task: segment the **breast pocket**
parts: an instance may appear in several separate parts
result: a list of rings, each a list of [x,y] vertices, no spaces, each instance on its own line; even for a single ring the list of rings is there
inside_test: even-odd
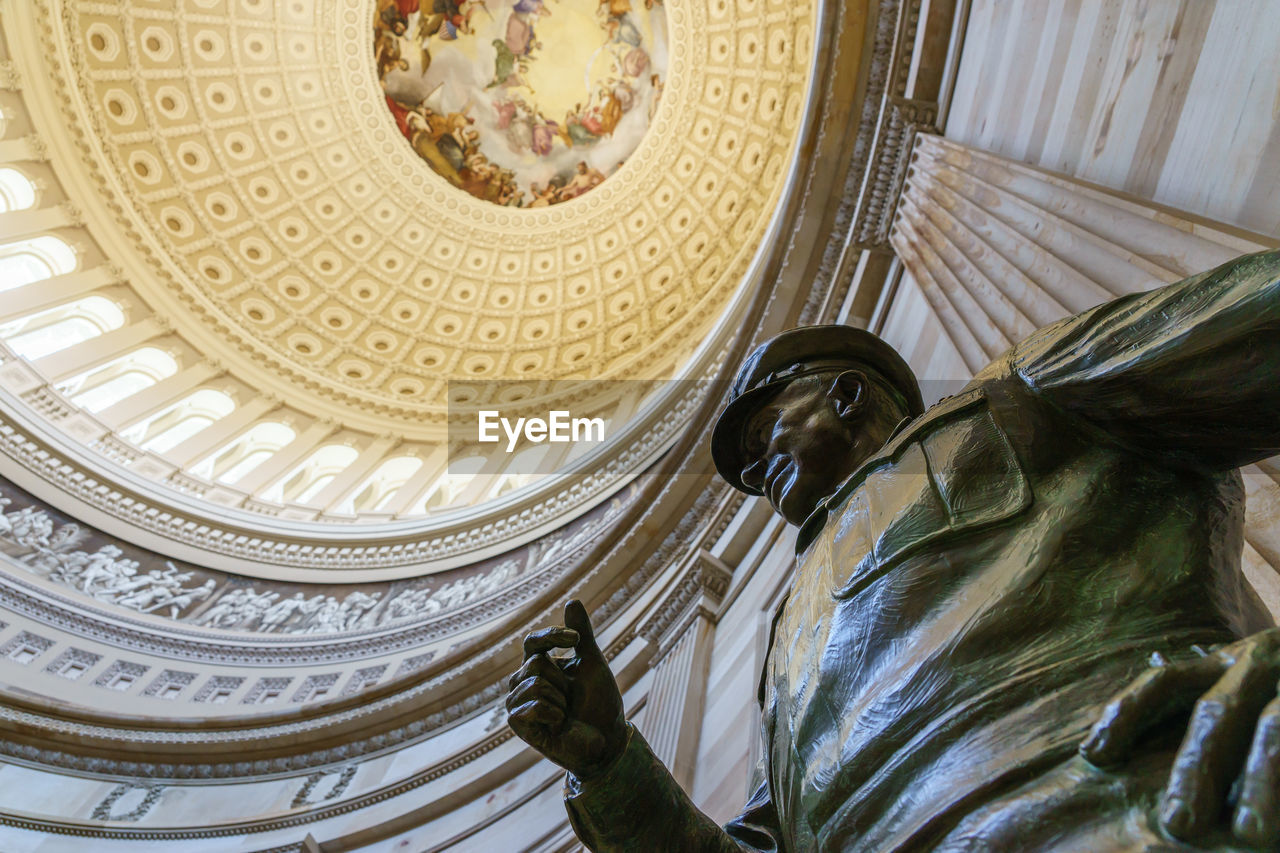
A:
[[[861,486],[839,510],[839,519],[833,527],[835,565],[851,567],[845,581],[834,593],[836,598],[848,598],[863,589],[902,560],[926,548],[1013,518],[1031,505],[1033,492],[1012,446],[981,397],[924,422],[912,441],[903,443],[895,456],[870,469]]]

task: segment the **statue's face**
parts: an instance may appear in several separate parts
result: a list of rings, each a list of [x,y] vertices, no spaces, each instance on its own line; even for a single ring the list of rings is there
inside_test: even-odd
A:
[[[861,371],[851,370],[807,377],[793,381],[768,402],[748,421],[743,439],[748,460],[740,476],[745,485],[761,490],[775,511],[793,525],[801,525],[823,499],[835,492],[839,485],[886,442],[904,413],[883,394],[873,394],[872,380]]]

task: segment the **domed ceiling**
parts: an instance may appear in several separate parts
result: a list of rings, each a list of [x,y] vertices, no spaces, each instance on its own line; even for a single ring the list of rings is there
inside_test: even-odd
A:
[[[590,601],[611,645],[646,654],[728,584],[729,567],[711,552],[737,518],[742,499],[709,482],[698,439],[726,360],[771,293],[757,282],[777,254],[765,240],[792,220],[793,175],[807,175],[812,149],[797,153],[802,120],[811,132],[816,1],[753,0],[33,0],[5,6],[0,17],[0,196],[25,179],[25,206],[0,219],[0,247],[22,243],[49,255],[46,274],[0,289],[0,587],[7,672],[0,687],[5,762],[55,770],[59,780],[111,776],[105,791],[67,799],[132,809],[113,789],[120,778],[166,779],[142,801],[190,794],[200,822],[241,834],[240,817],[283,806],[293,832],[320,775],[333,769],[333,808],[357,796],[399,809],[379,792],[392,785],[427,796],[456,781],[437,769],[503,761],[500,696],[519,637],[565,596]],[[498,452],[475,455],[448,416],[463,395],[605,417],[611,430],[604,447],[546,457],[532,474],[512,469]],[[269,776],[288,796],[231,786]],[[636,674],[647,656],[619,659]]]
[[[419,539],[398,558],[405,566],[500,546],[581,513],[627,480],[677,435],[692,405],[672,389],[620,404],[626,380],[714,376],[753,262],[783,189],[809,82],[813,11],[808,3],[666,0],[195,0],[113,3],[43,0],[13,11],[9,28],[32,34],[11,44],[35,130],[71,205],[82,265],[96,265],[139,340],[153,340],[178,361],[184,388],[214,389],[235,404],[212,415],[209,434],[265,422],[288,430],[264,463],[232,483],[197,435],[168,447],[143,420],[125,428],[78,405],[39,358],[30,363],[55,427],[92,450],[67,450],[128,499],[103,497],[95,485],[78,493],[86,504],[193,547],[254,562],[236,542],[263,532],[283,564],[312,565],[291,542]],[[468,452],[446,429],[450,382],[486,382],[491,394],[519,379],[523,396],[551,407],[572,380],[594,380],[595,402],[574,384],[575,404],[632,425],[597,455],[556,466],[556,476],[508,478],[495,488],[442,488],[447,462]],[[347,447],[339,472],[304,490],[285,461],[305,462],[304,449]],[[394,462],[409,472],[375,503],[365,477]]]
[[[54,79],[70,87],[76,135],[101,158],[86,163],[118,211],[133,250],[151,258],[164,297],[182,303],[176,322],[199,324],[206,340],[289,394],[319,397],[314,403],[399,419],[410,432],[440,415],[448,377],[662,376],[681,367],[676,358],[717,317],[742,275],[767,221],[802,104],[807,33],[728,19],[713,28],[701,3],[671,4],[673,77],[644,142],[619,174],[574,205],[546,211],[499,210],[447,185],[403,137],[387,108],[368,37],[377,10],[369,0],[293,0],[284,6],[263,0],[189,0],[180,6],[67,4],[55,20],[64,26]],[[762,73],[772,64],[791,77]],[[134,281],[159,298],[160,288]]]

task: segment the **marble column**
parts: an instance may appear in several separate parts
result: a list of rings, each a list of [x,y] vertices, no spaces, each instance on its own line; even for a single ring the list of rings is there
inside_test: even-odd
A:
[[[33,365],[50,384],[57,384],[101,365],[167,332],[168,325],[152,316],[142,320],[88,339],[34,361]]]
[[[120,400],[99,413],[98,417],[105,424],[117,431],[125,429],[188,396],[209,380],[221,373],[220,369],[208,362],[200,362]]]
[[[655,620],[667,621],[667,625],[656,638],[658,650],[650,666],[654,678],[643,712],[643,733],[656,755],[668,767],[677,781],[688,791],[692,787],[705,701],[708,669],[716,615],[721,597],[728,584],[730,570],[707,551],[699,551],[693,556]]]
[[[36,313],[105,287],[118,283],[119,277],[109,266],[97,266],[89,269],[56,276],[6,291],[0,301],[0,322]]]
[[[296,465],[304,460],[338,429],[337,425],[329,421],[316,421],[301,432],[294,440],[261,464],[251,470],[236,484],[236,488],[254,495],[258,494],[276,481],[290,472]]]
[[[369,441],[354,461],[341,472],[308,503],[327,512],[332,510],[355,489],[362,485],[365,478],[375,470],[377,466],[389,456],[401,442],[400,437],[380,436]]]
[[[208,427],[161,455],[180,469],[194,464],[210,454],[224,447],[262,420],[267,420],[266,416],[281,405],[277,399],[267,396],[258,396],[239,406],[229,415],[216,421]]]
[[[75,218],[69,208],[61,205],[55,205],[49,207],[19,210],[10,212],[0,213],[0,242],[9,242],[36,236],[57,229],[72,225]]]
[[[438,479],[446,473],[448,460],[448,446],[446,440],[442,439],[439,444],[431,448],[424,458],[422,466],[399,489],[383,511],[395,519],[409,513],[426,492],[433,487]]]
[[[890,237],[891,245],[926,298],[971,373],[1035,329],[1113,297],[1175,281],[1243,254],[1271,247],[1266,239],[1010,160],[933,135],[919,136]]]

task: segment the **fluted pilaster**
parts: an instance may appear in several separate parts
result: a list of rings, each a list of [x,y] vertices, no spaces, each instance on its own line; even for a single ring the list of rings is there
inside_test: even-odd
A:
[[[241,490],[256,495],[292,470],[297,463],[301,462],[325,440],[337,430],[337,426],[330,422],[318,421],[305,429],[290,443],[260,465],[251,470],[235,485]]]
[[[720,561],[704,551],[695,554],[672,589],[664,606],[651,620],[650,626],[662,626],[657,637],[658,651],[651,666],[654,680],[644,709],[643,726],[645,735],[656,755],[671,771],[676,780],[687,790],[691,789],[701,729],[715,614],[731,573]]]
[[[400,439],[396,437],[379,437],[371,441],[351,464],[334,478],[309,504],[331,511],[345,498],[362,483],[364,479],[376,469],[400,443]]]
[[[58,305],[101,288],[118,283],[118,276],[108,266],[99,266],[88,269],[56,276],[6,291],[0,302],[0,322],[26,316]]]
[[[129,324],[55,352],[33,362],[36,369],[53,385],[106,363],[167,332],[167,326],[154,318],[148,317],[136,323]]]
[[[916,143],[911,167],[889,240],[909,276],[898,296],[902,313],[913,312],[910,322],[893,322],[894,305],[887,310],[890,343],[908,349],[907,327],[925,324],[942,329],[962,364],[940,365],[931,352],[914,353],[913,364],[925,377],[971,375],[1035,329],[1119,295],[1146,290],[1209,269],[1242,254],[1275,247],[1274,241],[1010,160],[936,136],[921,136]],[[1280,465],[1273,459],[1244,470],[1249,499],[1245,571],[1275,614],[1280,612]],[[931,316],[920,317],[919,306],[906,307],[922,295]]]

